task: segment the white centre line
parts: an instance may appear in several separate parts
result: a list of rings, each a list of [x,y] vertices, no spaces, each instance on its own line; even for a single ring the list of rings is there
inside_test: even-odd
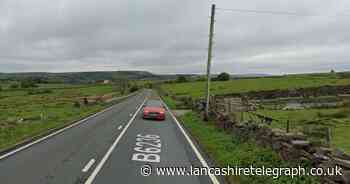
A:
[[[87,172],[95,162],[95,159],[91,159],[82,170],[82,172]]]
[[[121,124],[118,128],[118,130],[121,130],[123,126]]]
[[[113,151],[116,147],[118,143],[127,130],[128,128],[134,120],[141,109],[143,105],[146,101],[148,99],[145,99],[141,105],[139,107],[122,131],[108,150],[107,152],[99,163],[86,181],[85,184],[92,184],[100,170],[101,170],[105,163],[108,159],[112,153]]]

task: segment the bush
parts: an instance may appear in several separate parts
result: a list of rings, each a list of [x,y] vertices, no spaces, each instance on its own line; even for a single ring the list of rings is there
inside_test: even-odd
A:
[[[44,94],[52,93],[52,90],[48,89],[44,89],[40,90],[32,90],[28,91],[28,95]]]
[[[181,83],[188,82],[188,79],[184,76],[179,76],[176,81],[176,82]]]
[[[19,88],[19,85],[16,83],[14,83],[9,86],[11,89],[15,89]]]
[[[77,108],[80,108],[81,106],[80,102],[79,101],[75,101],[73,106]]]
[[[139,87],[135,85],[131,87],[129,91],[131,92],[131,93],[136,91],[139,90]]]
[[[28,80],[24,80],[23,82],[22,80],[20,84],[21,88],[33,88],[38,87],[36,83],[34,81]]]
[[[213,80],[222,81],[228,81],[230,79],[230,75],[228,73],[224,72],[221,73],[217,76],[218,77]]]

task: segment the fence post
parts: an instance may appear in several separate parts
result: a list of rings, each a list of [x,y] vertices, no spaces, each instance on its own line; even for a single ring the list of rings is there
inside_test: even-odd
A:
[[[228,114],[230,114],[232,109],[231,107],[232,103],[231,104],[231,99],[230,99],[227,101],[228,105]]]
[[[331,128],[329,127],[327,127],[326,132],[326,141],[328,146],[332,145],[331,144]]]
[[[290,131],[290,120],[287,120],[286,125],[286,132],[289,133]]]

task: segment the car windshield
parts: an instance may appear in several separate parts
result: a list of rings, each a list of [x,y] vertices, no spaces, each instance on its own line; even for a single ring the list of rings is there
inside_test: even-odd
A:
[[[162,107],[162,105],[161,101],[157,100],[148,100],[146,104],[146,107]]]

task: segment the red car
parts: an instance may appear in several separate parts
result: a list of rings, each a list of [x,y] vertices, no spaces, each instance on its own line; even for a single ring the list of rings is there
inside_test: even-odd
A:
[[[144,105],[143,114],[143,118],[146,119],[152,119],[161,120],[165,120],[165,109],[163,107],[162,103],[158,100],[148,100],[145,106]]]

